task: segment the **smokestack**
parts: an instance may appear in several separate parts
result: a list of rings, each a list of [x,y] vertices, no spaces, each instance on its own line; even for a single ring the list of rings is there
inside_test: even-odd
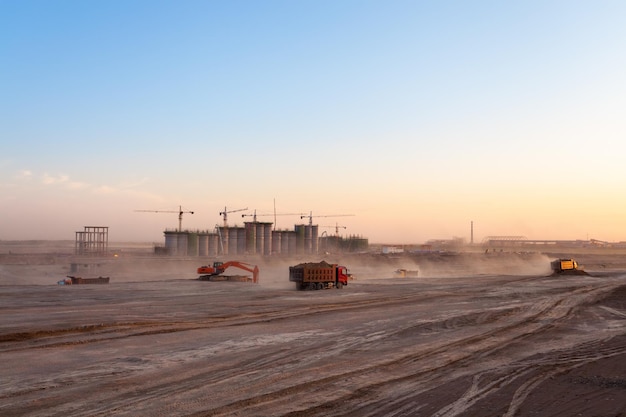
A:
[[[473,221],[471,221],[471,233],[470,244],[473,245],[474,243],[474,232]]]

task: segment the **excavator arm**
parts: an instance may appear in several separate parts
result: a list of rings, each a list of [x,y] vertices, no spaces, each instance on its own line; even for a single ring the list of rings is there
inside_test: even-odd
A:
[[[237,261],[229,261],[223,263],[219,262],[215,262],[212,266],[203,266],[197,269],[197,273],[202,274],[206,276],[214,276],[219,275],[225,272],[227,268],[231,267],[235,267],[253,273],[253,282],[258,283],[259,270],[258,266],[245,263]]]
[[[259,270],[258,266],[244,263],[237,261],[229,261],[224,263],[221,267],[223,271],[230,267],[234,267],[253,273],[253,282],[258,283]]]

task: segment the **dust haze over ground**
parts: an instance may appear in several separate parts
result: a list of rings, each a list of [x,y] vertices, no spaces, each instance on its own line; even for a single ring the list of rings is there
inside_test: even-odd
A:
[[[54,283],[68,275],[97,276],[112,276],[115,282],[154,281],[197,278],[196,270],[199,266],[212,264],[213,260],[232,260],[227,257],[218,259],[191,257],[179,258],[153,256],[151,247],[146,244],[113,250],[115,257],[101,258],[78,257],[72,256],[74,242],[67,242],[56,249],[52,243],[38,242],[30,247],[26,244],[4,244],[0,243],[0,284],[23,284],[46,285]],[[364,280],[395,277],[394,271],[401,269],[419,272],[421,278],[442,278],[466,275],[512,274],[519,275],[550,274],[549,256],[538,253],[485,253],[460,253],[434,252],[409,255],[388,255],[378,254],[301,256],[288,258],[240,257],[235,258],[252,265],[257,264],[261,270],[260,285],[274,288],[291,286],[288,280],[288,267],[298,263],[323,260],[346,265],[359,280]],[[235,268],[229,268],[226,275],[250,275],[245,271]],[[70,268],[75,263],[75,272]]]
[[[568,254],[459,252],[385,255],[375,253],[275,259],[249,258],[239,260],[260,266],[260,284],[197,281],[196,268],[213,259],[155,257],[142,248],[122,248],[115,257],[99,259],[74,258],[69,250],[0,244],[0,415],[47,416],[149,415],[154,416],[567,416],[626,416],[626,259],[623,254],[599,252],[574,254],[590,276],[551,277],[549,261]],[[346,288],[320,291],[298,291],[288,280],[288,267],[297,263],[323,260],[345,264],[355,277]],[[82,277],[111,276],[110,285],[56,286],[74,268]],[[396,269],[420,270],[417,278],[396,278]],[[249,275],[232,267],[226,274]]]

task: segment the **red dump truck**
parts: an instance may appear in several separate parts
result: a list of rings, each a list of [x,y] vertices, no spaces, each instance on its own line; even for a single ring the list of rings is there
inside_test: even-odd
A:
[[[348,284],[348,280],[352,278],[346,267],[321,261],[316,263],[303,263],[289,267],[289,280],[296,283],[296,290],[319,290],[329,288],[335,288],[339,289]]]

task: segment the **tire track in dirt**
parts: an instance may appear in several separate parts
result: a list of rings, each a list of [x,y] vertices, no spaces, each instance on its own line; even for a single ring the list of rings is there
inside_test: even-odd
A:
[[[344,372],[328,377],[308,382],[269,394],[250,398],[202,413],[197,413],[193,416],[212,416],[227,415],[235,412],[247,414],[263,414],[269,404],[272,409],[295,408],[293,398],[300,398],[308,393],[318,398],[330,399],[312,408],[304,406],[305,412],[298,410],[296,415],[343,415],[335,412],[328,414],[329,410],[346,410],[346,404],[350,404],[358,410],[360,415],[374,415],[387,414],[396,408],[396,404],[385,399],[386,405],[372,407],[371,401],[372,391],[378,391],[386,386],[412,380],[428,379],[432,382],[433,378],[441,379],[440,384],[446,380],[443,370],[452,366],[458,368],[491,354],[522,338],[550,329],[560,321],[568,317],[576,306],[596,300],[613,288],[615,284],[609,284],[596,287],[586,287],[558,297],[551,297],[531,306],[523,316],[511,323],[507,322],[494,329],[485,331],[414,354],[405,355],[398,359]],[[461,414],[467,407],[458,407],[451,411],[442,410],[441,415],[451,416]],[[351,393],[338,397],[335,393],[347,392]],[[362,385],[354,391],[354,383]],[[350,380],[350,384],[342,384],[346,380]]]
[[[440,293],[431,295],[413,294],[402,297],[388,298],[369,300],[349,300],[349,302],[297,307],[290,309],[256,313],[245,313],[228,316],[212,317],[189,321],[163,322],[154,321],[142,322],[103,323],[56,330],[34,330],[27,332],[0,334],[0,353],[30,349],[50,348],[83,344],[150,335],[180,332],[221,327],[245,325],[304,317],[310,317],[315,314],[353,310],[368,309],[376,307],[388,307],[410,303],[423,302],[434,298],[455,297],[454,293]],[[88,338],[80,338],[81,335],[88,335]]]
[[[341,381],[348,379],[351,386],[356,383],[361,384],[366,392],[372,390],[371,381],[380,380],[380,373],[398,372],[398,365],[403,368],[400,376],[383,382],[382,384],[396,383],[407,378],[415,379],[415,374],[406,375],[406,365],[419,363],[427,360],[436,364],[417,373],[423,376],[438,369],[453,366],[459,366],[460,361],[474,361],[477,355],[486,355],[503,348],[505,344],[511,343],[522,335],[533,334],[538,331],[538,326],[547,328],[553,325],[554,321],[568,315],[572,310],[567,301],[573,295],[567,294],[555,300],[548,300],[532,305],[524,317],[516,323],[499,328],[435,348],[417,355],[408,355],[394,362],[378,364],[362,369],[354,370],[318,380],[311,381],[276,392],[245,400],[222,408],[215,409],[204,415],[221,415],[235,412],[249,414],[263,413],[263,410],[273,410],[293,407],[293,399],[302,397],[327,398],[335,393],[350,392],[350,387],[342,385]],[[514,335],[503,336],[497,340],[493,339],[489,345],[464,354],[457,358],[440,358],[436,360],[438,355],[449,356],[449,351],[456,351],[464,345],[477,343],[488,336],[493,337],[503,332],[510,332],[517,329]],[[329,409],[336,410],[337,403],[320,405],[321,414],[327,414]],[[584,288],[575,291],[576,295],[586,296],[591,292],[600,290]],[[382,410],[378,410],[372,415],[391,412],[388,406]],[[338,402],[343,403],[347,399],[343,398]],[[539,319],[549,322],[538,323]]]
[[[467,408],[492,393],[498,391],[516,379],[531,373],[538,364],[532,363],[527,366],[523,366],[521,372],[519,368],[511,369],[505,366],[503,372],[511,374],[503,377],[491,376],[496,382],[495,384],[489,383],[484,387],[479,388],[474,384],[451,406],[447,406],[438,411],[437,415],[446,416],[460,415],[467,411]],[[553,316],[554,321],[523,337],[533,336],[548,330],[556,325],[558,321],[567,319],[571,314],[571,308],[576,305],[582,305],[593,301],[610,291],[610,287],[605,287],[595,291],[589,291],[585,289],[578,291],[578,303],[570,300],[557,300],[554,304],[554,308],[533,309],[548,313],[546,317]],[[581,348],[577,347],[572,350],[573,357],[566,360],[575,362],[575,367],[602,358],[625,353],[623,347],[616,350],[605,350],[602,355],[597,354],[598,348],[594,346],[586,350],[590,354],[581,356]],[[541,377],[536,377],[536,384],[524,385],[528,392],[551,376],[565,371],[571,368],[568,364],[565,368],[562,364],[565,360],[561,358],[556,368],[552,362],[543,366],[552,370]],[[488,354],[492,354],[504,348],[504,345],[497,345],[482,352],[477,351],[473,358],[469,356],[458,363],[473,360],[484,359]],[[391,412],[395,405],[390,407],[386,404],[381,408],[376,411],[383,413]],[[522,389],[517,395],[516,402],[526,397],[527,393]],[[540,314],[529,318],[534,321],[544,316]],[[519,404],[512,403],[511,410],[515,409]],[[507,344],[514,343],[516,338],[512,338]],[[554,314],[557,310],[561,310],[560,314]],[[426,415],[435,414],[436,410]],[[454,403],[454,398],[449,400]],[[410,394],[408,398],[414,398]],[[375,412],[368,415],[376,415]],[[479,412],[472,415],[482,414]],[[600,345],[602,341],[596,344]]]
[[[228,317],[211,318],[211,325],[197,325],[193,323],[166,323],[165,326],[175,326],[170,329],[163,329],[161,323],[147,322],[124,323],[115,325],[91,327],[85,326],[78,328],[56,331],[44,332],[34,336],[40,336],[42,344],[38,346],[27,346],[26,349],[44,348],[61,348],[74,345],[91,343],[149,335],[198,329],[208,329],[216,327],[246,325],[260,322],[269,323],[275,320],[293,319],[298,320],[301,316],[309,317],[313,314],[333,313],[337,311],[368,309],[375,307],[387,308],[391,306],[416,303],[416,299],[421,301],[434,297],[444,297],[448,295],[438,293],[434,295],[414,294],[403,297],[358,301],[347,304],[330,304],[313,307],[309,306],[303,306],[296,311],[278,312],[274,311],[255,314],[244,314]],[[78,383],[70,380],[62,381],[53,380],[48,383],[41,383],[39,388],[33,388],[20,391],[12,390],[4,394],[0,398],[18,398],[40,390],[48,390],[63,386],[67,387]],[[69,333],[75,332],[81,335],[85,333],[89,334],[89,329],[102,329],[103,337],[98,337],[87,340],[58,341],[58,338],[64,338]],[[229,368],[224,370],[224,375],[214,379],[205,373],[195,374],[189,378],[191,382],[199,376],[204,380],[203,386],[222,380],[233,371]],[[293,363],[293,352],[284,352],[284,360],[280,357],[268,359],[266,363],[268,369],[275,369],[276,363],[282,360]],[[163,395],[172,391],[172,387],[182,382],[185,387],[182,391],[188,390],[193,383],[185,385],[184,381],[175,379],[162,385]],[[82,374],[80,383],[88,384],[92,378],[101,378],[101,374],[88,372]],[[62,398],[49,398],[47,404],[49,409],[63,402]],[[120,386],[119,380],[124,376],[125,372],[112,370],[117,376],[118,380],[115,385],[115,390],[119,392]],[[151,385],[140,378],[130,385],[132,390],[138,385]],[[145,398],[152,398],[150,392],[159,389],[154,387],[145,393]],[[50,334],[59,336],[56,341],[50,342],[48,338]],[[253,360],[250,365],[261,367],[264,365]],[[135,333],[119,335],[119,331],[131,333],[134,329]],[[138,333],[134,326],[143,330]],[[12,350],[17,351],[25,349],[16,349],[14,345]],[[85,397],[90,394],[85,391]],[[83,398],[79,394],[76,398]],[[139,404],[145,400],[138,400]]]
[[[479,411],[472,411],[471,407],[511,385],[519,383],[518,387],[513,392],[510,403],[503,417],[513,417],[530,394],[539,386],[546,381],[558,375],[592,362],[618,355],[626,354],[626,346],[618,348],[610,347],[605,349],[602,345],[603,341],[596,342],[598,343],[578,345],[573,349],[536,360],[530,359],[505,366],[501,369],[482,372],[473,376],[471,386],[455,401],[436,412],[432,417],[449,417],[456,416],[466,413],[479,413]]]
[[[148,375],[121,374],[115,381],[101,385],[102,391],[85,408],[75,407],[71,415],[136,415],[139,409],[150,415],[180,415],[211,416],[238,414],[243,415],[402,415],[402,410],[412,410],[424,403],[417,398],[435,384],[442,385],[450,380],[450,369],[457,369],[453,376],[474,375],[472,363],[491,356],[512,343],[554,328],[578,307],[601,297],[616,285],[612,284],[589,286],[540,298],[538,302],[526,302],[515,307],[469,314],[416,325],[409,324],[399,329],[385,329],[367,338],[356,335],[347,347],[374,349],[381,340],[401,338],[415,332],[466,329],[471,332],[452,333],[454,338],[444,343],[431,343],[398,352],[395,358],[376,358],[365,366],[348,362],[330,370],[325,369],[315,377],[315,370],[324,365],[313,362],[303,364],[294,359],[307,352],[308,346],[295,349],[284,349],[242,360],[237,359],[205,369],[192,362],[180,364],[174,373],[164,370]],[[276,311],[211,318],[216,321],[209,324],[198,321],[165,324],[174,332],[199,329],[273,322],[279,320],[298,320],[318,314],[409,306],[425,300],[456,299],[450,291],[427,294],[420,293],[369,300],[301,307],[288,311]],[[441,410],[442,415],[458,415],[497,390],[496,384],[491,391],[487,389],[494,374],[482,372],[471,393],[475,393],[476,401],[470,400],[470,394],[453,410]],[[67,382],[75,385],[57,399],[51,394],[43,403],[48,405],[49,415],[67,415],[64,405],[69,393],[80,397],[89,395],[90,385],[80,387],[81,380]],[[342,350],[331,341],[313,345],[312,355],[339,354]],[[224,390],[231,383],[235,400],[225,403],[225,396],[217,403],[211,392],[213,388]],[[529,384],[514,397],[522,401],[536,385]],[[142,334],[157,334],[162,330],[157,323],[155,328]],[[526,376],[523,366],[519,366],[517,381]],[[141,332],[119,335],[120,338],[142,336]],[[503,386],[514,384],[515,380],[500,379]],[[280,374],[267,381],[275,368]],[[176,399],[167,405],[162,398]],[[391,400],[386,394],[391,391],[396,392]]]
[[[327,304],[315,306],[302,306],[295,311],[285,312],[266,312],[254,315],[250,314],[243,314],[230,317],[214,317],[210,325],[196,325],[192,323],[165,323],[174,329],[166,329],[160,328],[161,323],[147,322],[124,323],[106,327],[100,325],[97,329],[105,328],[105,337],[88,340],[58,341],[52,343],[47,339],[48,333],[42,337],[43,346],[28,347],[28,349],[61,347],[84,343],[90,343],[124,338],[129,337],[163,333],[169,330],[174,332],[187,330],[212,328],[218,326],[233,326],[258,322],[270,322],[274,320],[293,319],[297,320],[302,316],[310,317],[312,313],[316,314],[331,313],[338,311],[369,309],[374,307],[389,308],[400,305],[413,304],[434,298],[449,297],[449,292],[437,292],[430,294],[419,293],[398,297],[387,297],[374,300],[361,300],[353,301],[347,304]],[[216,383],[228,375],[231,370],[227,369],[222,373],[216,373],[219,377],[215,379],[206,374],[192,374],[188,384],[185,380],[175,379],[162,385],[163,396],[169,391],[171,396],[172,386],[183,385],[182,392],[193,388],[193,380],[199,377],[204,381],[203,385]],[[266,369],[275,369],[278,362],[283,361],[288,364],[293,361],[294,351],[286,352],[282,357],[270,357],[266,363]],[[79,334],[90,331],[87,325],[77,329],[67,329],[57,332],[49,332],[49,334],[58,334],[63,337],[68,332],[74,331]],[[72,384],[72,381],[52,382],[44,386],[45,389]],[[124,377],[125,373],[121,371],[116,371],[118,378],[115,389],[120,390],[120,380]],[[15,397],[26,395],[28,391],[20,392],[11,391],[8,396]],[[145,394],[145,398],[152,398],[150,392],[159,391],[159,387],[153,387]],[[136,331],[130,335],[120,335],[114,332],[120,329],[125,332]],[[139,379],[129,386],[147,384]],[[253,367],[261,368],[264,364],[252,362]],[[315,346],[318,351],[324,351],[324,346]],[[53,408],[54,399],[50,399],[49,408]],[[145,330],[138,333],[133,326]],[[100,378],[100,374],[93,374],[93,378]],[[356,338],[353,343],[358,344],[360,339]],[[88,380],[82,380],[81,383],[88,383]],[[144,328],[151,328],[147,332]],[[89,377],[87,373],[83,378]]]
[[[0,334],[0,353],[25,349],[47,348],[100,342],[104,340],[109,340],[163,333],[168,333],[228,326],[244,325],[267,321],[289,319],[300,316],[307,316],[334,311],[343,311],[365,309],[379,306],[388,307],[410,303],[424,302],[439,298],[454,298],[460,295],[447,291],[430,291],[426,293],[418,293],[401,296],[362,300],[342,300],[336,303],[321,304],[310,306],[299,306],[288,311],[274,311],[258,313],[247,313],[228,316],[216,316],[188,321],[160,321],[156,320],[139,322],[98,323],[54,330],[43,329]],[[522,277],[514,278],[509,277],[502,281],[508,284],[537,280],[537,277]],[[473,290],[478,292],[482,290],[469,288],[464,290],[464,296],[471,294]],[[78,339],[80,335],[89,335],[89,338]],[[149,329],[138,332],[137,329]]]

